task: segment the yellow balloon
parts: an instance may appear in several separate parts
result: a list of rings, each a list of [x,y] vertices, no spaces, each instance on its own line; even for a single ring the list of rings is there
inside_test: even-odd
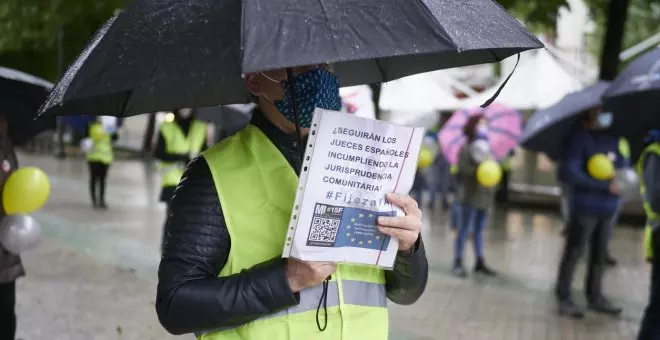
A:
[[[489,188],[495,187],[500,183],[502,175],[502,170],[498,163],[492,160],[488,160],[483,162],[478,166],[476,174],[478,182],[483,186]]]
[[[614,164],[605,154],[600,153],[594,155],[588,160],[587,167],[588,173],[594,178],[598,180],[610,180],[614,177],[615,173]]]
[[[422,169],[431,166],[433,162],[433,155],[431,151],[426,148],[422,147],[420,151],[420,152],[418,160],[418,168]]]
[[[50,184],[47,176],[41,169],[34,167],[23,167],[11,173],[4,186],[2,196],[5,212],[10,215],[17,214],[29,214],[39,209],[44,205],[48,198],[50,193]]]

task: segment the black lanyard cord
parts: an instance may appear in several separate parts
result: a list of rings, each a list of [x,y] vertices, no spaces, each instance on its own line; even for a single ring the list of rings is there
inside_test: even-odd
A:
[[[327,308],[328,288],[328,284],[330,278],[327,278],[322,284],[323,289],[321,298],[320,298],[316,314],[316,321],[318,329],[323,332],[327,328],[328,318]],[[322,328],[319,317],[321,306],[323,303],[324,316],[325,316],[324,320],[324,324]]]

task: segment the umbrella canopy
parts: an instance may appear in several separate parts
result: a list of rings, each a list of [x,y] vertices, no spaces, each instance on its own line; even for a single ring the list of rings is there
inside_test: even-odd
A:
[[[236,133],[249,123],[251,116],[251,112],[254,105],[244,104],[235,104],[237,105],[215,106],[204,107],[195,109],[195,118],[214,124],[216,133],[216,140],[221,140]]]
[[[34,114],[47,97],[53,85],[53,84],[47,81],[26,73],[12,69],[0,67],[0,113],[6,117],[9,127],[9,135],[13,143],[16,145],[22,144],[37,134],[45,130],[55,128],[55,118],[34,120]]]
[[[648,130],[660,128],[660,48],[655,48],[636,59],[617,77],[604,95],[605,109],[614,113],[614,120],[609,133],[625,136],[629,141],[631,153],[631,164],[635,164],[644,147],[644,138]]]
[[[470,118],[474,116],[481,115],[487,120],[487,131],[486,135],[492,153],[497,160],[502,160],[516,147],[521,134],[522,118],[520,113],[503,105],[497,103],[493,103],[485,109],[479,108],[458,111],[454,113],[447,123],[441,128],[438,134],[438,139],[443,153],[448,161],[452,164],[457,164],[459,151],[466,141],[463,131],[463,128]]]
[[[579,119],[582,112],[589,109],[595,108],[601,105],[601,98],[610,85],[608,82],[602,81],[581,91],[575,92],[568,95],[554,105],[546,109],[538,111],[527,121],[525,128],[523,132],[520,144],[524,147],[531,150],[544,153],[555,161],[561,154],[565,137],[572,127]]]
[[[195,107],[248,102],[249,95],[242,77],[244,73],[322,63],[333,63],[342,86],[384,82],[417,73],[446,68],[499,61],[511,55],[544,45],[493,0],[369,0],[355,1],[323,0],[228,0],[162,1],[136,0],[117,16],[109,20],[97,33],[62,78],[40,111],[42,115],[94,114],[124,116],[183,107]]]
[[[614,81],[604,95],[605,110],[613,112],[614,119],[611,131],[617,134],[631,136],[642,134],[650,128],[660,128],[660,48],[655,48],[633,61]]]

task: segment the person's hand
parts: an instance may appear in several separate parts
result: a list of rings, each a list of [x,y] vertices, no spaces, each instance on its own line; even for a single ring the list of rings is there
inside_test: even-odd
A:
[[[615,195],[619,195],[620,193],[620,191],[618,185],[617,186],[616,182],[612,181],[613,182],[610,182],[609,190],[611,194]]]
[[[334,273],[337,268],[336,264],[328,262],[302,262],[289,257],[286,263],[286,274],[291,290],[295,293],[299,292],[304,289],[321,283]]]
[[[399,251],[409,251],[418,239],[421,231],[422,223],[422,214],[416,201],[408,195],[392,194],[387,194],[386,198],[389,202],[401,208],[404,212],[405,216],[390,217],[382,216],[378,217],[378,228],[382,233],[395,238],[399,240]]]

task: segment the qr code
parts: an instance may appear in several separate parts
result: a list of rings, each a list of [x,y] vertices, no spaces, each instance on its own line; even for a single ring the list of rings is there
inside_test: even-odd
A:
[[[313,246],[321,246],[330,247],[334,246],[336,238],[340,225],[340,219],[337,219],[318,217],[315,216],[312,221],[308,238],[307,244]]]

